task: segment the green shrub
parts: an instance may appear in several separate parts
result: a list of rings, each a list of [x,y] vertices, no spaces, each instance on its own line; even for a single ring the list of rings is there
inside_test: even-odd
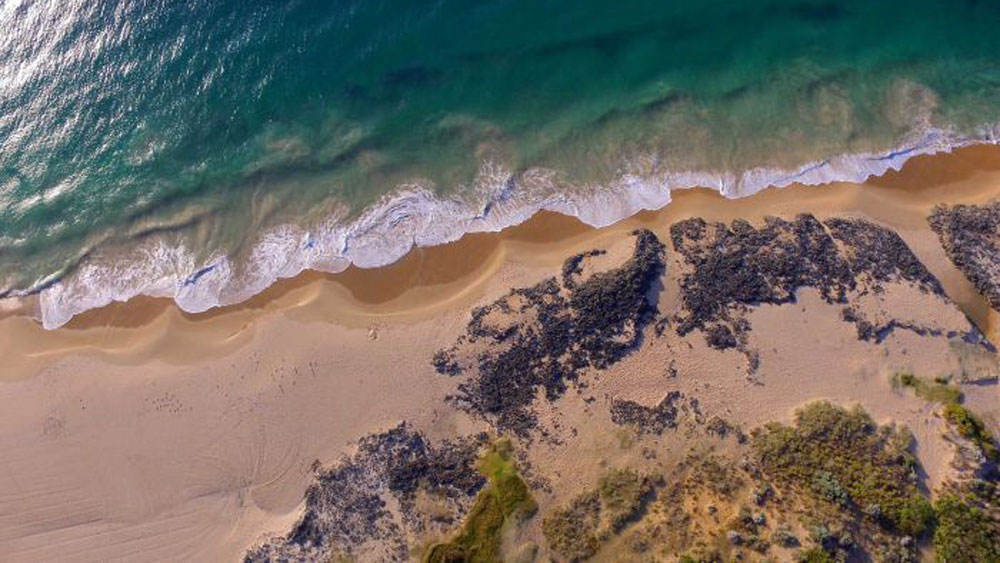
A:
[[[960,404],[947,404],[943,412],[945,419],[954,426],[958,433],[972,442],[977,446],[986,458],[994,462],[1000,463],[1000,452],[997,448],[993,437],[981,420]]]
[[[802,563],[835,563],[835,559],[829,554],[819,547],[814,547],[801,553],[798,558],[798,561]]]
[[[552,549],[569,560],[585,559],[595,554],[603,541],[615,533],[619,533],[623,527],[638,517],[644,507],[644,501],[655,486],[655,480],[628,469],[611,469],[600,478],[596,489],[583,494],[574,499],[568,507],[554,510],[542,521],[542,531]]]
[[[596,553],[599,546],[599,541],[597,537],[597,530],[600,512],[600,499],[596,493],[590,493],[581,496],[574,500],[568,508],[556,510],[549,515],[543,520],[542,527],[543,533],[550,547],[556,552],[571,561],[588,558]]]
[[[929,382],[924,379],[920,378],[908,373],[898,373],[893,375],[893,387],[899,386],[912,388],[917,396],[931,402],[939,402],[945,404],[961,403],[962,398],[962,393],[958,388],[949,384],[947,379],[941,378],[935,378],[933,382]]]
[[[431,547],[424,559],[427,563],[470,562],[492,562],[501,560],[501,533],[506,524],[532,516],[537,510],[537,505],[526,485],[519,476],[512,458],[511,444],[503,440],[496,443],[484,457],[479,468],[489,478],[490,486],[481,491],[468,515],[460,533],[450,541],[437,544]]]
[[[815,402],[797,411],[794,427],[771,423],[755,435],[753,444],[755,453],[762,468],[769,476],[833,504],[876,519],[888,529],[909,535],[921,535],[933,521],[933,511],[928,501],[919,494],[914,471],[915,461],[908,451],[912,439],[908,432],[890,427],[879,428],[861,408],[848,409],[825,402]]]
[[[919,536],[933,524],[935,517],[935,512],[932,505],[924,496],[917,492],[913,492],[902,502],[894,516],[896,528],[902,533],[913,536]]]
[[[641,507],[643,497],[652,490],[652,486],[648,479],[644,478],[634,471],[626,469],[613,469],[600,478],[598,489],[600,496],[602,508],[605,512],[611,526],[617,530],[631,519]]]
[[[813,490],[818,494],[826,499],[846,507],[850,501],[850,497],[846,490],[842,487],[833,474],[827,471],[817,471],[814,475],[812,485]]]
[[[938,523],[933,539],[937,560],[943,563],[968,562],[976,563],[1000,561],[1000,539],[996,527],[980,509],[970,506],[954,494],[947,494],[939,498],[936,504]]]

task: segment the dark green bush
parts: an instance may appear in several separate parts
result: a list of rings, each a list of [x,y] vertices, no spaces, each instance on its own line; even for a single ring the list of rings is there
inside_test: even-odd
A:
[[[997,448],[993,437],[981,420],[960,404],[947,404],[943,412],[946,420],[953,425],[958,433],[972,442],[977,446],[986,458],[996,463],[1000,463],[1000,452]]]
[[[938,523],[933,539],[937,560],[943,563],[967,562],[974,563],[991,563],[1000,561],[1000,539],[996,527],[980,509],[969,505],[955,494],[946,494],[939,498],[936,504]]]
[[[760,465],[769,476],[833,504],[850,509],[876,520],[890,530],[916,536],[926,531],[933,520],[933,510],[929,502],[918,492],[915,474],[915,461],[908,451],[912,439],[907,431],[886,427],[879,428],[861,408],[848,409],[825,402],[815,402],[798,410],[794,427],[771,423],[755,435],[753,445]]]

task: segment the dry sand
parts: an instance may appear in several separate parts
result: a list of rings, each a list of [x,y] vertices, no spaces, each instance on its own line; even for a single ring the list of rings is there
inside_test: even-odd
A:
[[[83,314],[61,330],[45,331],[23,313],[7,311],[0,320],[0,408],[5,426],[0,438],[5,479],[0,480],[0,560],[236,561],[263,533],[285,531],[298,516],[314,463],[331,464],[358,438],[406,419],[435,438],[485,427],[444,403],[456,381],[433,373],[429,356],[462,333],[470,307],[555,273],[568,254],[603,247],[621,255],[631,247],[626,233],[641,225],[666,240],[670,223],[697,215],[711,221],[800,213],[862,216],[895,229],[943,284],[948,295],[996,342],[997,317],[947,259],[924,220],[935,203],[974,203],[1000,197],[1000,148],[974,147],[943,156],[914,158],[903,170],[866,183],[772,189],[743,200],[729,201],[706,189],[677,192],[671,205],[598,231],[549,212],[499,234],[470,235],[448,246],[416,250],[395,265],[375,270],[352,269],[337,275],[309,273],[280,283],[247,303],[199,315],[186,315],[165,300],[143,298]],[[955,369],[955,358],[944,345],[904,332],[880,348],[857,340],[853,327],[837,320],[836,311],[805,291],[799,307],[762,307],[752,313],[766,386],[744,378],[740,355],[695,349],[685,354],[678,377],[666,381],[663,370],[674,353],[669,345],[646,347],[609,371],[590,392],[599,397],[609,394],[653,405],[672,388],[700,398],[706,409],[746,426],[789,418],[793,407],[816,397],[863,404],[878,419],[905,422],[918,435],[918,454],[933,484],[947,477],[947,449],[931,406],[888,387],[889,371],[912,368],[928,375]],[[554,407],[568,419],[593,421],[561,446],[532,452],[539,469],[583,483],[619,455],[605,409],[574,399]],[[932,306],[903,294],[894,308],[952,327],[967,321],[948,304]],[[996,430],[1000,404],[996,385],[967,389],[970,399]],[[668,283],[660,309],[676,301]],[[593,466],[577,464],[583,453],[592,454]]]

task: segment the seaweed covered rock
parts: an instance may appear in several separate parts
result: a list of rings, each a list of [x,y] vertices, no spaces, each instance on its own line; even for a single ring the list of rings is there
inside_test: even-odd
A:
[[[617,268],[582,276],[582,265],[602,252],[592,251],[572,257],[564,264],[560,278],[549,278],[532,287],[515,289],[495,302],[474,310],[465,332],[454,346],[435,354],[433,364],[440,373],[467,378],[459,384],[459,392],[450,399],[468,412],[484,417],[499,430],[527,435],[538,421],[530,408],[540,388],[550,401],[560,397],[585,369],[604,369],[616,363],[640,344],[644,329],[657,313],[655,289],[663,270],[663,246],[651,231],[639,230],[634,233],[636,239],[632,256]]]
[[[448,541],[432,545],[423,558],[425,563],[448,563],[452,562],[489,563],[503,559],[501,535],[505,528],[519,524],[534,515],[537,510],[537,505],[523,479],[518,475],[516,466],[513,461],[510,442],[502,439],[485,455],[480,465],[480,470],[489,477],[489,486],[480,492],[459,533]]]
[[[387,431],[365,437],[359,441],[356,453],[343,459],[331,468],[320,472],[307,492],[305,513],[287,535],[272,539],[252,549],[244,560],[248,562],[283,560],[306,561],[329,560],[333,555],[403,561],[409,558],[408,534],[424,534],[429,526],[440,529],[451,525],[466,512],[487,480],[475,467],[484,437],[450,440],[434,446],[420,433],[403,423]],[[414,507],[418,492],[435,498],[443,515],[430,522]],[[398,505],[399,511],[390,511],[387,502],[390,498]]]
[[[734,220],[730,226],[720,223],[710,225],[700,218],[687,219],[671,226],[671,239],[674,249],[682,256],[689,267],[680,282],[683,311],[676,326],[677,334],[684,335],[698,328],[712,335],[720,332],[720,325],[730,334],[740,335],[747,329],[737,322],[730,309],[738,305],[780,304],[794,301],[796,289],[806,286],[818,288],[825,299],[831,302],[844,302],[847,290],[853,287],[853,277],[847,263],[820,222],[810,215],[801,215],[792,222],[770,216],[760,229],[743,220]],[[719,344],[728,345],[729,338],[718,337]]]
[[[674,328],[681,337],[695,330],[703,331],[709,346],[718,349],[743,348],[751,327],[744,317],[748,306],[794,303],[799,288],[816,288],[826,302],[847,305],[853,297],[869,292],[879,292],[883,283],[910,283],[927,293],[943,295],[941,286],[896,233],[867,221],[853,218],[835,218],[822,222],[811,215],[803,214],[790,221],[775,217],[766,218],[763,226],[755,227],[745,220],[710,224],[697,217],[671,225],[671,239],[674,249],[682,258],[685,270],[680,281],[682,310],[675,319]],[[890,321],[888,328],[875,326],[856,309],[845,307],[844,320],[857,325],[859,338],[876,341],[894,328],[922,329],[903,323]]]
[[[982,205],[938,205],[928,219],[930,226],[937,234],[948,257],[955,265],[974,285],[979,293],[985,297],[993,309],[1000,310],[1000,201],[995,201]]]
[[[848,265],[856,280],[864,275],[869,286],[878,287],[870,282],[895,282],[904,281],[913,283],[922,291],[942,296],[944,292],[939,282],[916,256],[899,235],[890,230],[861,219],[845,218],[829,218],[824,223],[832,237],[841,244]]]

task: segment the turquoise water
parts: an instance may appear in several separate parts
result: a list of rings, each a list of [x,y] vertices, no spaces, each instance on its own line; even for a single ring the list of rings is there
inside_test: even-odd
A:
[[[895,165],[907,155],[974,139],[992,141],[1000,110],[1000,3],[970,0],[808,2],[803,0],[670,2],[424,1],[291,2],[287,1],[0,1],[0,293],[42,292],[46,326],[55,326],[79,310],[139,293],[170,295],[190,311],[243,299],[276,279],[307,267],[337,270],[352,262],[368,266],[393,260],[412,245],[451,240],[467,230],[494,230],[547,206],[602,224],[637,209],[665,204],[671,186],[714,183],[731,196],[808,173],[814,181],[878,170],[880,161]]]

